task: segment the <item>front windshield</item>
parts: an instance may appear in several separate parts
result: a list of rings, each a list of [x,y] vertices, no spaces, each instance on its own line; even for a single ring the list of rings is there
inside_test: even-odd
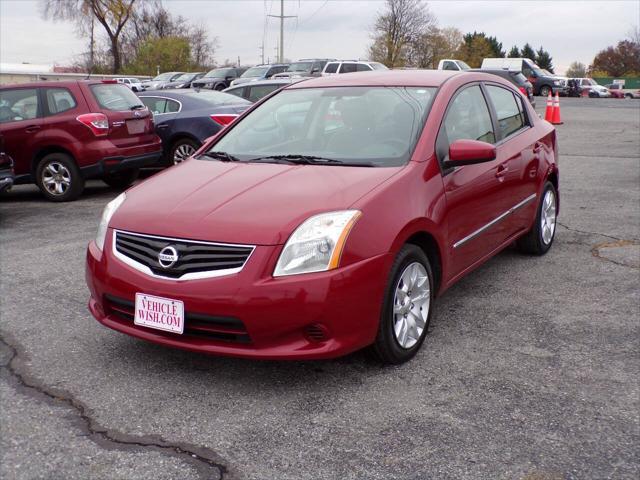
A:
[[[249,69],[240,76],[243,78],[248,78],[261,77],[265,75],[269,68],[270,67],[254,67]]]
[[[157,76],[152,79],[155,81],[165,81],[170,80],[174,73],[168,72],[169,73],[164,73]]]
[[[459,60],[457,60],[458,64],[462,70],[470,70],[471,67],[463,61]]]
[[[313,63],[311,62],[295,62],[290,65],[287,70],[289,72],[306,72],[311,70]]]
[[[342,164],[385,167],[402,165],[409,160],[436,90],[432,87],[334,87],[284,90],[262,104],[236,125],[213,146],[209,153],[222,152],[238,161],[269,161],[286,163],[309,158],[320,164]]]
[[[210,78],[214,77],[217,78],[223,78],[230,74],[229,72],[232,70],[228,69],[216,69],[211,71],[210,71],[203,77]]]

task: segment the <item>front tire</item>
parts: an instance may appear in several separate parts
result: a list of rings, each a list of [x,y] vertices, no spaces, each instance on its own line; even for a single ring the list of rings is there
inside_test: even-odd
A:
[[[36,184],[47,199],[56,202],[62,202],[75,200],[83,191],[85,182],[73,158],[66,154],[62,153],[52,153],[43,157],[36,169]]]
[[[541,200],[538,206],[535,222],[531,230],[518,240],[516,244],[519,250],[525,253],[535,255],[544,255],[550,249],[555,237],[558,199],[557,198],[557,192],[554,186],[551,182],[546,182],[542,193]]]
[[[415,245],[407,244],[400,250],[392,266],[387,287],[385,294],[377,336],[372,348],[374,354],[381,362],[389,364],[399,364],[408,361],[418,352],[426,336],[431,316],[434,297],[434,286],[432,269],[428,258],[422,250]]]
[[[113,174],[108,174],[103,177],[103,181],[109,186],[115,189],[119,190],[123,190],[127,188],[133,184],[138,177],[139,173],[139,169],[133,169]]]
[[[539,92],[540,96],[544,97],[548,97],[548,96],[551,91],[550,87],[546,86],[542,86]]]

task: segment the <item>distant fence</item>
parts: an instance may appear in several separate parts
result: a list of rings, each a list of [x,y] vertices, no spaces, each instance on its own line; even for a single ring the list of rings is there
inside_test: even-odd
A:
[[[610,84],[614,83],[614,80],[624,80],[624,89],[640,89],[640,77],[594,77],[593,79],[599,84],[604,86]]]
[[[44,72],[40,73],[8,71],[0,71],[0,84],[26,83],[42,81],[56,81],[71,80],[94,79],[102,80],[103,79],[109,79],[125,77],[130,78],[137,78],[142,80],[146,80],[152,77],[147,76],[124,75],[117,75],[95,74],[88,75],[87,73],[66,73]]]

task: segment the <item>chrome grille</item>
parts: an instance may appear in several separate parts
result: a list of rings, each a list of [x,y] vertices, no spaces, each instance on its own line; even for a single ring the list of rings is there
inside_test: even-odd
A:
[[[191,279],[212,277],[235,273],[240,271],[253,251],[254,246],[221,244],[139,234],[130,232],[116,231],[114,237],[114,251],[115,255],[130,266],[150,275],[174,279]],[[178,260],[169,266],[163,266],[159,260],[159,254],[168,247],[172,247],[177,254]],[[165,265],[170,262],[163,261]]]

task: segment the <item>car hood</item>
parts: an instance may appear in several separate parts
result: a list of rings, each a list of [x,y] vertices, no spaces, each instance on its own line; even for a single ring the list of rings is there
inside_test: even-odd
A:
[[[127,192],[127,198],[114,215],[109,226],[117,229],[162,236],[229,243],[272,245],[284,243],[295,228],[308,217],[321,212],[346,209],[371,190],[400,171],[402,167],[382,168],[236,163],[192,159],[154,176]]]

